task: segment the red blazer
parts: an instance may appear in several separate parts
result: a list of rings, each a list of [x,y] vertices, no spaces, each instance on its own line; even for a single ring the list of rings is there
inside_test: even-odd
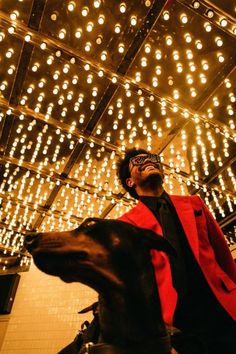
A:
[[[196,196],[178,196],[170,195],[171,200],[175,208],[189,244],[194,256],[200,267],[210,287],[218,300],[232,318],[236,321],[236,266],[230,252],[221,229],[200,197]],[[171,272],[168,257],[164,252],[152,250],[151,253],[162,306],[164,321],[171,325],[173,321],[173,317],[177,301],[177,294],[172,284]],[[140,201],[135,207],[118,219],[142,228],[150,229],[162,236],[162,230],[159,223],[151,211]],[[198,211],[198,216],[194,216],[194,211]]]

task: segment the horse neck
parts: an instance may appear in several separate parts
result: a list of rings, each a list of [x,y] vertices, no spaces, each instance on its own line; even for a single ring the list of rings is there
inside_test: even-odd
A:
[[[140,274],[133,274],[126,287],[123,291],[118,291],[111,290],[101,295],[100,293],[99,308],[100,323],[102,339],[108,343],[113,344],[136,345],[141,345],[141,343],[154,341],[158,338],[162,337],[166,335],[166,328],[162,316],[160,302],[152,265],[147,263]]]

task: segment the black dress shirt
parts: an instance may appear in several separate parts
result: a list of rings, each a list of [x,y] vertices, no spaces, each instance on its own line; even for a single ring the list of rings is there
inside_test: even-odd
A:
[[[163,235],[172,246],[175,250],[176,253],[172,255],[169,255],[169,259],[171,268],[173,284],[178,294],[179,298],[183,298],[183,297],[187,290],[187,267],[184,253],[183,251],[184,247],[183,242],[185,237],[181,231],[180,233],[177,227],[178,221],[178,217],[170,199],[167,193],[163,191],[163,194],[159,197],[141,197],[140,200],[151,210],[158,220],[162,227]]]

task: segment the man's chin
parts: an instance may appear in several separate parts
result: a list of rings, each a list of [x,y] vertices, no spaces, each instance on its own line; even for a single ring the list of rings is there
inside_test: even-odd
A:
[[[160,172],[156,171],[152,171],[152,173],[149,173],[143,181],[143,186],[148,186],[152,188],[156,188],[157,186],[161,186],[163,183],[163,176]]]

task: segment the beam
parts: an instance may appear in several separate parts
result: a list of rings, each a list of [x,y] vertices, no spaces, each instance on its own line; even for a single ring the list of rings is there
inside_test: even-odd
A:
[[[219,222],[219,224],[221,228],[225,227],[230,224],[236,220],[236,211],[235,211],[229,215]]]

